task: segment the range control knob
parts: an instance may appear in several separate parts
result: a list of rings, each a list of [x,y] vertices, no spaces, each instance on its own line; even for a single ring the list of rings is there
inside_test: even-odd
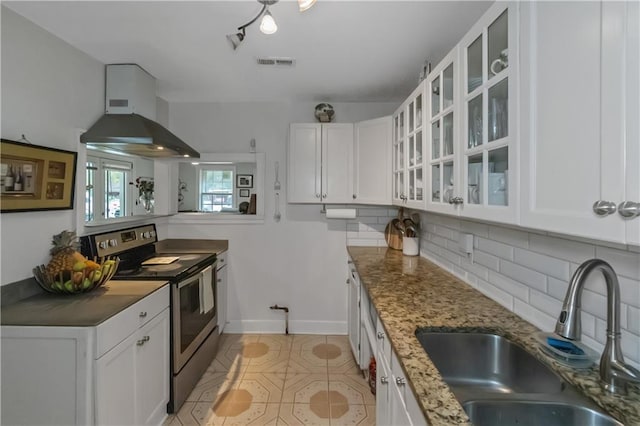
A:
[[[116,239],[111,239],[111,241],[110,239],[108,243],[109,245],[109,246],[113,247],[117,246],[118,243]]]
[[[155,237],[156,236],[156,232],[152,230],[153,231],[149,231],[149,234],[151,238]]]
[[[98,244],[99,248],[104,249],[106,249],[108,247],[108,243],[105,239],[104,241],[100,241]]]
[[[151,233],[147,231],[142,233],[142,237],[143,239],[147,239],[151,238],[150,234]]]

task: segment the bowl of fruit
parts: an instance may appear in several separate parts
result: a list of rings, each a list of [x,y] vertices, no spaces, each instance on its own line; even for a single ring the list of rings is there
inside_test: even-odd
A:
[[[40,265],[33,269],[34,276],[39,285],[47,292],[65,294],[72,294],[89,292],[99,287],[112,278],[117,270],[120,259],[108,257],[90,260],[78,252],[79,245],[75,232],[69,231],[65,231],[53,236],[51,252],[52,258],[47,265]]]

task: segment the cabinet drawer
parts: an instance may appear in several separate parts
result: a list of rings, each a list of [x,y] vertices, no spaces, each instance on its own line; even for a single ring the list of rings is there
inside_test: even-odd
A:
[[[167,285],[156,291],[97,326],[96,331],[96,351],[95,355],[96,359],[100,358],[102,355],[122,341],[169,306],[170,296],[170,285]]]
[[[385,357],[385,362],[389,365],[391,358],[391,347],[389,339],[384,328],[380,319],[378,317],[377,321],[376,332],[377,352]]]

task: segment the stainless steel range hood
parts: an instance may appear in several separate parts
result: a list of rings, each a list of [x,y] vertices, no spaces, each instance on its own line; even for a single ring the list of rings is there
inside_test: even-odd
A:
[[[171,132],[155,121],[155,79],[140,67],[134,64],[115,64],[106,66],[106,98],[105,105],[106,113],[86,132],[80,136],[81,142],[93,147],[112,150],[145,157],[186,157],[199,158],[200,154]]]

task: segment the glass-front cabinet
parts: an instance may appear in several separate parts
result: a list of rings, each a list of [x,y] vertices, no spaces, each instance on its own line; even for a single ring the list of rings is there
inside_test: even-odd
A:
[[[393,117],[393,200],[394,204],[423,209],[425,197],[424,174],[425,130],[424,132],[425,102],[424,83],[421,83],[414,91],[405,103],[401,106]]]
[[[459,121],[458,80],[459,76],[457,55],[459,50],[456,48],[445,57],[433,70],[427,78],[426,87],[426,93],[429,100],[428,116],[429,136],[428,148],[429,156],[427,164],[430,170],[431,186],[426,199],[427,209],[451,213],[455,210],[454,201],[460,198],[459,169],[457,156],[459,150],[458,145]]]
[[[461,108],[462,112],[461,145],[462,188],[456,201],[460,206],[460,215],[509,222],[515,221],[515,180],[517,175],[512,168],[516,163],[515,103],[517,68],[516,3],[507,4],[495,4],[459,43],[461,66]],[[444,172],[447,162],[441,161],[442,179],[446,179]],[[450,183],[443,181],[443,188]]]

